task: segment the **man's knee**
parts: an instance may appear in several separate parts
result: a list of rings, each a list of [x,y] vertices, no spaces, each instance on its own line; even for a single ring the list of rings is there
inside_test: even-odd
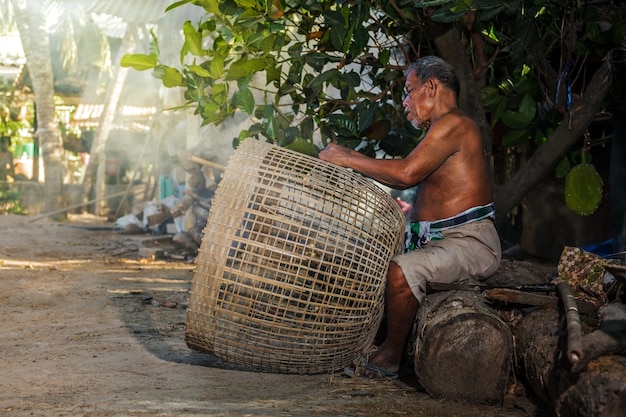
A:
[[[395,262],[391,262],[388,269],[387,278],[387,288],[390,290],[394,290],[398,291],[409,290],[410,292],[410,287],[402,270]]]

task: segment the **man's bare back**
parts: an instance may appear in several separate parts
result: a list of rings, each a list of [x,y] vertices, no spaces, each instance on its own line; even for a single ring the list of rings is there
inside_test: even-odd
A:
[[[447,149],[439,158],[445,158],[438,167],[421,181],[414,205],[415,210],[414,218],[419,221],[432,221],[453,216],[470,208],[487,204],[492,201],[492,188],[488,163],[483,151],[479,128],[476,123],[458,109],[454,109],[449,113],[443,115],[432,124],[427,135],[413,152],[429,152],[429,148],[436,147]]]

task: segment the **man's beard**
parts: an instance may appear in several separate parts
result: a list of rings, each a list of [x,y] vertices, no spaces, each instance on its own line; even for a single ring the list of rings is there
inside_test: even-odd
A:
[[[430,127],[430,121],[426,121],[412,120],[411,123],[413,127],[419,130],[428,130]]]

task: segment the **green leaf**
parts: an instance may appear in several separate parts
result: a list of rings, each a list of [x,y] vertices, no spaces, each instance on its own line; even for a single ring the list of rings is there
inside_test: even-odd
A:
[[[162,65],[158,65],[160,66],[155,67],[152,73],[154,78],[161,79],[164,86],[169,88],[186,85],[183,80],[182,74],[175,68]]]
[[[360,85],[361,81],[362,81],[360,76],[357,72],[353,71],[351,71],[346,73],[342,75],[342,80],[345,81],[348,86],[352,87],[356,87]]]
[[[237,16],[236,23],[245,27],[253,27],[255,24],[264,20],[264,14],[256,10],[251,8],[247,8]]]
[[[375,104],[370,102],[369,100],[365,100],[358,105],[356,109],[358,116],[358,132],[360,133],[367,129],[373,122],[378,108]]]
[[[328,124],[334,127],[338,134],[341,134],[347,136],[357,136],[358,134],[356,123],[350,118],[344,114],[331,114],[328,118]]]
[[[221,12],[219,8],[220,1],[216,0],[202,0],[200,1],[194,0],[194,3],[197,4],[201,5],[204,9],[206,11],[209,13],[218,14],[222,13]]]
[[[330,61],[330,56],[327,54],[319,52],[315,52],[304,55],[304,62],[316,71],[319,72],[323,70],[325,64]]]
[[[495,122],[501,119],[503,114],[506,112],[507,105],[507,101],[503,96],[502,99],[498,104],[494,111],[493,112],[492,120],[495,125]]]
[[[239,108],[244,112],[249,115],[253,115],[255,107],[255,100],[253,94],[249,88],[246,87],[242,89],[237,93],[236,103]]]
[[[211,92],[211,96],[213,100],[217,103],[221,105],[225,104],[228,97],[228,86],[225,84],[214,84],[212,87]]]
[[[199,76],[207,78],[211,78],[211,74],[209,71],[202,67],[194,64],[195,65],[189,65],[188,68],[189,70]]]
[[[266,69],[266,84],[269,85],[273,82],[275,81],[279,81],[280,79],[281,72],[280,67],[275,66],[271,66],[267,68]]]
[[[518,129],[510,131],[503,136],[502,141],[503,146],[509,147],[510,146],[517,146],[522,144],[526,142],[529,138],[529,134],[528,130],[524,129]]]
[[[451,2],[455,0],[416,0],[415,3],[416,7],[422,7],[426,8],[427,7],[431,7],[443,5]]]
[[[242,59],[231,64],[231,65],[227,72],[225,79],[228,80],[236,80],[250,76],[254,73],[265,69],[265,62],[261,59],[255,58],[250,60]]]
[[[454,13],[458,14],[467,12],[470,8],[471,4],[468,4],[466,1],[462,0],[458,0],[454,3],[456,4],[451,5],[449,9]]]
[[[192,2],[194,0],[181,0],[179,1],[174,3],[168,6],[165,10],[165,12],[169,12],[171,10],[188,3]]]
[[[217,104],[213,103],[207,103],[202,112],[202,115],[205,123],[213,123],[221,119],[221,116],[219,112],[220,108]]]
[[[501,101],[502,97],[499,93],[499,91],[496,87],[492,86],[486,86],[482,89],[481,93],[483,104],[486,106],[492,106],[497,105]]]
[[[253,0],[235,0],[235,3],[239,6],[245,8],[257,8],[259,7],[259,3],[257,1]]]
[[[266,129],[265,129],[267,137],[271,139],[273,142],[276,140],[277,134],[276,132],[277,128],[277,124],[273,113],[267,116],[266,126]]]
[[[469,8],[460,0],[454,5],[449,8],[443,7],[434,12],[432,16],[432,20],[437,22],[444,23],[450,23],[455,21],[461,17]],[[459,10],[461,11],[454,11]]]
[[[150,29],[149,33],[150,33],[151,40],[149,46],[149,54],[154,56],[157,57],[160,55],[159,44],[158,39],[153,29]]]
[[[387,66],[389,63],[390,55],[390,51],[389,49],[385,49],[379,53],[378,61],[384,66]]]
[[[300,124],[300,136],[306,139],[308,139],[312,140],[313,138],[314,126],[314,122],[312,117],[306,117]]]
[[[152,55],[140,54],[126,54],[121,58],[120,65],[123,67],[131,67],[138,71],[142,71],[154,68],[157,64],[157,60],[156,56]]]
[[[315,91],[320,91],[324,83],[333,78],[339,76],[339,71],[336,69],[331,69],[320,74],[312,79],[306,87],[310,88]]]
[[[314,157],[317,157],[319,153],[319,149],[312,143],[302,138],[296,138],[294,141],[285,146],[285,148],[307,155]]]
[[[353,39],[354,42],[350,52],[355,55],[360,54],[367,45],[369,41],[369,33],[366,29],[362,27],[358,27],[354,32]]]
[[[593,165],[589,164],[581,164],[572,168],[565,178],[565,199],[567,207],[573,212],[582,216],[586,216],[594,213],[599,206],[602,199],[603,189],[603,181],[599,174]]]
[[[186,21],[183,26],[183,30],[185,39],[185,43],[190,53],[196,56],[201,56],[206,55],[202,47],[202,36],[190,21]]]
[[[323,16],[325,21],[325,25],[331,28],[340,27],[345,29],[346,21],[345,17],[340,11],[334,10],[328,10],[323,12]]]
[[[215,78],[213,79],[218,79],[222,77],[224,73],[224,58],[220,55],[214,55],[209,64],[209,69],[210,77]]]
[[[523,114],[509,110],[508,110],[501,115],[501,119],[506,126],[515,129],[523,129],[529,127],[529,122]]]
[[[535,116],[536,112],[536,105],[534,99],[529,95],[531,94],[527,94],[522,97],[522,99],[520,103],[519,112],[523,120],[524,120],[528,123],[531,123]]]

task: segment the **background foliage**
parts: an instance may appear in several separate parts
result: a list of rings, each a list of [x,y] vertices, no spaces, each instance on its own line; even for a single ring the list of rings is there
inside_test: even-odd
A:
[[[182,0],[171,5],[168,10],[180,7],[203,7],[204,19],[183,24],[184,41],[178,63],[161,62],[157,37],[153,37],[151,53],[124,56],[122,65],[150,71],[168,87],[183,87],[187,102],[206,123],[220,123],[239,111],[249,114],[252,123],[235,139],[235,143],[247,137],[257,137],[313,155],[331,140],[373,156],[405,156],[421,137],[405,120],[402,107],[404,70],[415,57],[428,54],[446,55],[452,49],[437,43],[448,29],[455,29],[471,71],[466,82],[476,84],[482,93],[471,100],[482,108],[465,104],[465,108],[491,127],[483,132],[486,152],[496,154],[494,164],[497,183],[504,184],[524,162],[519,158],[511,162],[511,148],[523,148],[524,158],[550,139],[558,126],[571,121],[572,109],[585,92],[595,72],[607,59],[621,67],[626,36],[625,10],[609,1],[544,0],[516,1],[488,0],[376,1],[240,0]],[[566,177],[572,165],[591,162],[593,146],[606,146],[606,122],[597,133],[587,131],[567,155],[554,155],[557,176]],[[609,121],[624,96],[623,86],[617,83],[609,91],[594,122]]]

